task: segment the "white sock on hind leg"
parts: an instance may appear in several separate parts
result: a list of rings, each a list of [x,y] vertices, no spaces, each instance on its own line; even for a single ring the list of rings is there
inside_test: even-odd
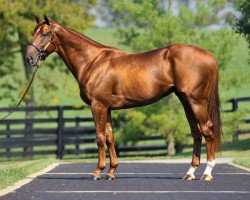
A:
[[[211,173],[216,163],[215,160],[211,160],[213,161],[207,161],[207,165],[205,170],[204,173],[206,175],[210,175],[211,177]]]
[[[190,166],[190,168],[187,173],[189,175],[193,175],[195,172],[197,168],[197,167]]]

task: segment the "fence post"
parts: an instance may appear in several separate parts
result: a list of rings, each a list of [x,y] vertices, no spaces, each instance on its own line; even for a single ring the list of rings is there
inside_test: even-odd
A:
[[[6,130],[10,130],[10,124],[7,124]],[[7,137],[8,139],[11,138],[10,134],[7,134]],[[7,147],[6,152],[10,152],[10,148],[8,148]]]
[[[76,155],[77,154],[78,156],[79,153],[79,148],[80,150],[79,146],[79,143],[77,143],[75,144],[75,148],[77,151]],[[80,120],[77,116],[76,121],[76,126],[74,127],[78,128],[79,126]],[[78,133],[75,137],[75,138],[76,143],[79,139]]]
[[[63,106],[58,106],[58,122],[57,137],[57,157],[58,159],[62,159],[63,155],[63,130],[64,126],[63,117]]]
[[[232,110],[233,112],[237,110],[238,110],[238,100],[235,98],[234,98],[231,100],[232,104]]]

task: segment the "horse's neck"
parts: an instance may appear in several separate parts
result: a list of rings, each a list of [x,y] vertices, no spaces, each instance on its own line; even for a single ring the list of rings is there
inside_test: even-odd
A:
[[[58,49],[58,53],[64,61],[67,66],[75,77],[77,79],[78,79],[79,73],[86,69],[89,65],[100,53],[105,46],[98,43],[74,31],[60,26],[56,34],[60,44],[59,43]]]

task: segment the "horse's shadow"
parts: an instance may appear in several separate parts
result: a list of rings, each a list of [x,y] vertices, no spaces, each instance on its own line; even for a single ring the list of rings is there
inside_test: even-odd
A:
[[[180,177],[171,177],[167,176],[166,178],[166,176],[164,177],[160,176],[162,177],[159,176],[151,177],[134,176],[120,176],[116,178],[119,179],[153,179],[160,180],[164,179],[169,180],[179,180],[183,178]]]
[[[179,177],[161,176],[147,177],[139,176],[117,176],[115,180],[116,181],[130,179],[144,179],[150,180],[148,179],[161,180],[181,180],[182,178],[183,177]],[[81,180],[92,181],[89,176],[74,177],[64,176],[43,176],[45,175],[38,177],[38,179],[49,180]],[[103,177],[102,176],[100,180],[104,180],[104,175]]]

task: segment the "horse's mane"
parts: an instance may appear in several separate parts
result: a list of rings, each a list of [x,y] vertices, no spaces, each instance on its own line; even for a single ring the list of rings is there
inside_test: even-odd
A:
[[[81,39],[87,40],[87,41],[96,46],[104,48],[119,50],[118,48],[113,47],[102,44],[92,39],[81,33],[74,30],[63,25],[57,23],[53,21],[50,21],[50,22],[52,25],[55,24],[61,27],[71,33],[75,35]],[[39,23],[35,26],[34,31],[35,32],[40,27],[43,25],[47,24],[45,23],[47,22],[43,21]]]

